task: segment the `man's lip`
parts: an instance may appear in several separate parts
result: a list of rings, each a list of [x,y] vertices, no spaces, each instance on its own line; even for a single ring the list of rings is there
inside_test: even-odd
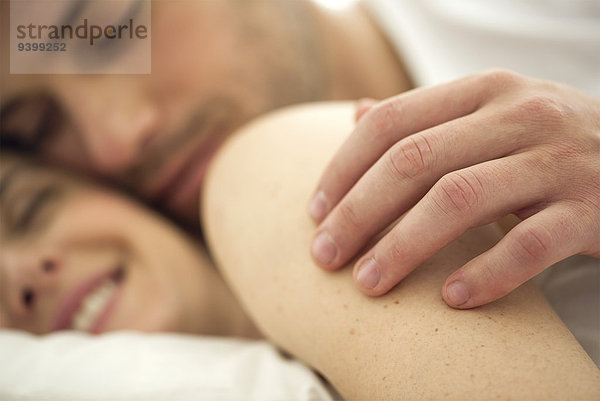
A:
[[[205,174],[210,160],[220,145],[220,141],[216,137],[212,131],[209,136],[213,141],[203,141],[195,147],[179,160],[175,160],[165,168],[165,172],[161,174],[154,188],[150,190],[150,197],[159,204],[165,205],[172,208],[185,202],[188,198],[198,196],[202,183]]]
[[[124,268],[120,263],[116,268],[94,275],[81,283],[77,286],[69,293],[60,306],[51,331],[65,330],[71,328],[71,323],[75,313],[78,309],[84,299],[88,295],[100,285],[107,280],[112,279],[118,275],[122,275]],[[91,332],[97,332],[100,328],[102,322],[108,318],[108,314],[113,307],[115,295],[106,308],[100,315],[98,319],[92,326]]]
[[[203,182],[210,162],[218,147],[212,146],[197,157],[192,157],[190,162],[182,173],[172,189],[173,192],[166,199],[167,205],[173,210],[185,210],[186,205],[189,205],[189,200],[198,200]]]

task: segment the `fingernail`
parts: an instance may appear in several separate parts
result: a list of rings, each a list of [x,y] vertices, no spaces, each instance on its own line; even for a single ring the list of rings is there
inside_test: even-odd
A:
[[[319,190],[310,203],[309,207],[309,211],[310,215],[315,221],[319,221],[323,220],[326,216],[328,212],[327,200],[323,191]]]
[[[458,306],[465,304],[469,300],[470,296],[469,292],[466,286],[463,282],[459,281],[455,281],[448,285],[446,291],[446,295],[451,304]]]
[[[361,286],[368,289],[372,289],[376,287],[380,280],[380,273],[376,263],[372,258],[368,258],[360,267],[357,276],[357,280]]]
[[[330,235],[326,231],[322,231],[314,240],[312,246],[312,252],[315,259],[319,264],[323,265],[327,265],[333,261],[337,254],[337,248],[332,239]]]

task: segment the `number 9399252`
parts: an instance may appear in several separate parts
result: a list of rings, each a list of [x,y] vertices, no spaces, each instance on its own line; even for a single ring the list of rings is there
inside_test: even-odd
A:
[[[66,42],[52,42],[54,43],[46,42],[18,42],[17,47],[18,51],[36,52],[39,51],[55,52],[62,51],[62,52],[67,51]]]

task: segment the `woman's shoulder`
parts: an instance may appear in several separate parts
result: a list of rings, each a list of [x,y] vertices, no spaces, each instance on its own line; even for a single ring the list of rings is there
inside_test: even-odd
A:
[[[220,157],[236,150],[240,143],[251,148],[262,148],[266,146],[277,146],[281,144],[290,144],[294,141],[301,141],[305,146],[315,140],[322,144],[324,135],[328,137],[330,142],[335,142],[336,147],[349,134],[354,125],[354,107],[352,102],[317,102],[294,105],[281,108],[262,115],[249,122],[236,131],[223,146],[219,153]],[[321,147],[329,145],[323,143]],[[328,148],[328,153],[332,150]]]
[[[220,210],[233,199],[243,199],[244,203],[250,205],[261,192],[267,190],[283,195],[292,193],[309,195],[312,187],[336,150],[350,134],[354,125],[354,105],[349,102],[321,102],[296,105],[275,110],[253,120],[236,131],[223,145],[211,162],[204,182],[200,204],[200,214],[203,218],[202,224],[206,227],[206,220]],[[289,185],[289,179],[293,180],[293,185]]]

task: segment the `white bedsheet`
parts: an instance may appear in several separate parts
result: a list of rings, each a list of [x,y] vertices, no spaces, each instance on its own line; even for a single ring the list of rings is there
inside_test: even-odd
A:
[[[150,334],[130,332],[119,332],[98,336],[94,336],[73,332],[64,332],[38,337],[15,331],[0,331],[0,400],[33,400],[37,401],[76,400],[126,400],[130,401],[179,400],[241,401],[296,400],[316,401],[333,399],[313,371],[297,361],[286,359],[268,342],[168,334]]]

